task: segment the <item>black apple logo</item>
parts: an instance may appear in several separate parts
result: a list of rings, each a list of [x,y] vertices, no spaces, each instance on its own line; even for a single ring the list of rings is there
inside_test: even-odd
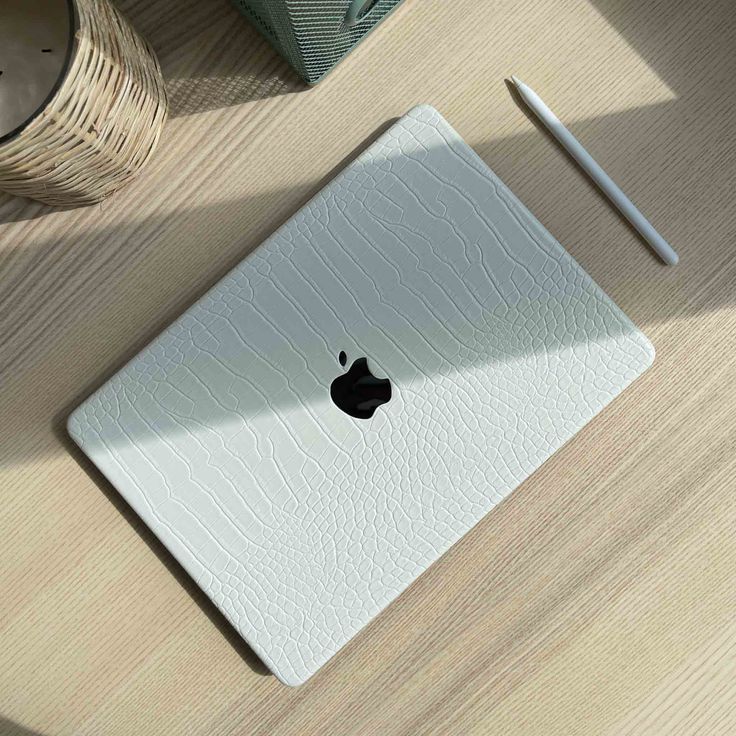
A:
[[[371,418],[378,407],[391,399],[392,391],[390,380],[377,378],[369,370],[366,357],[362,357],[355,360],[348,371],[337,377],[332,383],[330,389],[330,395],[336,406],[349,415],[356,418],[367,419]],[[347,359],[345,352],[341,351],[339,355],[340,365],[345,366]]]

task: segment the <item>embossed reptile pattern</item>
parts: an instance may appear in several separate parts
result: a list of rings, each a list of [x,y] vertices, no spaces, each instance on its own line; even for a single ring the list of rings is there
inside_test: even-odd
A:
[[[654,350],[649,342],[432,107],[415,107],[262,245],[71,415],[68,431],[276,675],[290,686],[306,680],[431,564],[653,362]],[[330,401],[329,385],[343,369],[336,356],[344,349],[349,361],[365,355],[375,376],[391,378],[394,397],[368,420],[350,418]]]

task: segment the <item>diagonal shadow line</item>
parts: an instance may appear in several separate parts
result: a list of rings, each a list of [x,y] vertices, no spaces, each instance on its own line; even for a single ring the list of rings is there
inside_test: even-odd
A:
[[[5,736],[45,736],[42,732],[28,728],[4,716],[0,715],[0,735]]]
[[[673,3],[665,0],[643,3],[630,0],[588,0],[610,26],[614,28],[651,70],[680,98],[686,97],[709,76],[720,76],[725,80],[732,80],[736,68],[733,51],[733,38],[736,31],[736,14],[731,0],[717,0],[695,4]],[[708,38],[708,61],[703,61],[703,38]],[[695,73],[695,63],[702,63],[702,74]]]
[[[112,354],[109,347],[99,346],[97,352],[72,356],[78,369],[71,383],[77,390],[60,393],[52,419],[32,411],[37,394],[29,391],[35,371],[46,369],[56,353],[63,361],[65,335],[73,325],[83,325],[91,340],[99,330],[107,331],[118,317],[108,283],[112,273],[123,290],[135,283],[137,293],[156,294],[156,276],[148,273],[144,265],[146,253],[137,253],[144,261],[135,262],[129,249],[120,246],[149,238],[151,230],[161,234],[156,247],[172,252],[170,278],[176,279],[176,260],[180,238],[209,238],[213,233],[220,239],[240,230],[237,224],[244,215],[251,226],[245,252],[264,239],[276,226],[270,213],[279,199],[302,204],[393,122],[388,121],[318,183],[292,192],[267,192],[245,203],[225,202],[215,205],[216,217],[197,209],[185,215],[175,211],[141,223],[121,222],[102,230],[90,231],[74,244],[72,259],[63,240],[41,241],[24,246],[31,260],[27,278],[15,278],[13,289],[0,293],[0,329],[5,339],[0,348],[0,360],[6,367],[1,374],[7,388],[0,401],[14,418],[13,441],[7,441],[6,463],[20,461],[36,443],[29,440],[51,422],[57,432],[62,431],[63,415],[78,402],[69,398],[87,396],[183,311],[181,304],[157,309],[152,320],[150,309],[141,314],[145,326],[139,330],[140,337],[123,350]],[[611,258],[610,252],[599,251],[599,243],[581,242],[576,221],[570,221],[565,207],[558,206],[565,194],[557,168],[535,164],[548,155],[549,141],[536,133],[477,142],[474,146],[504,180],[521,182],[513,187],[523,200],[526,187],[534,193],[542,221],[586,266],[595,265],[600,258]],[[703,282],[713,275],[705,271],[692,274],[678,286],[687,292],[685,300],[662,300],[645,264],[658,269],[658,264],[643,247],[628,250],[639,264],[634,271],[606,271],[608,279],[602,285],[627,312],[627,302],[636,306],[637,321],[644,326],[670,321],[674,316],[713,308],[712,293],[729,294],[724,288],[707,294]],[[579,121],[570,126],[576,135],[594,129],[599,135],[631,128],[630,116],[639,121],[641,111],[628,111],[586,121]],[[710,216],[682,209],[671,224],[672,230],[707,231]],[[730,251],[722,251],[720,243],[708,242],[715,260],[722,261],[719,278],[728,278],[733,266]],[[703,194],[715,202],[725,194],[718,170],[705,181]],[[245,254],[237,247],[226,263],[207,276],[207,286],[220,280]],[[44,294],[66,292],[64,311],[51,307],[59,301],[45,303]],[[622,170],[640,154],[635,147],[613,162]],[[655,125],[637,129],[638,135],[647,134],[641,145],[647,149],[657,134]],[[663,116],[683,102],[669,101],[651,109],[652,115]],[[663,286],[683,271],[675,269],[655,277]],[[137,299],[129,302],[132,320],[141,305]],[[672,165],[687,169],[688,162],[678,159]],[[197,257],[208,267],[205,249]],[[130,277],[119,278],[120,269],[128,270]],[[568,178],[563,183],[573,191],[574,182]],[[89,268],[91,277],[78,275]],[[33,269],[41,268],[38,279]],[[616,240],[614,231],[607,238]]]

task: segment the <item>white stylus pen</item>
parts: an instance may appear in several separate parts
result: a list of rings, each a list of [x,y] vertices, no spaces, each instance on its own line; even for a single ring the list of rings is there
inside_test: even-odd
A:
[[[604,193],[663,260],[667,265],[676,265],[679,259],[678,255],[665,239],[661,236],[594,159],[590,155],[533,90],[513,75],[512,80],[523,100],[559,142],[588,174]]]

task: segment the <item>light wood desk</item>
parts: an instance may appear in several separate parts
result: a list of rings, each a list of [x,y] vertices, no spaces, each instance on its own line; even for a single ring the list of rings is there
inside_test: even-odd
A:
[[[172,114],[156,157],[139,180],[99,207],[62,211],[3,195],[0,202],[0,733],[119,735],[397,735],[736,734],[736,52],[736,13],[731,0],[693,2],[666,0],[410,0],[323,83],[307,91],[224,0],[119,0],[124,10],[158,50],[171,89]],[[62,429],[67,412],[280,224],[387,122],[425,100],[435,105],[652,340],[659,353],[654,367],[416,583],[401,599],[301,689],[287,689],[271,677],[92,466],[71,447]],[[513,72],[536,88],[678,250],[682,264],[664,268],[551,140],[523,114],[502,81]]]

